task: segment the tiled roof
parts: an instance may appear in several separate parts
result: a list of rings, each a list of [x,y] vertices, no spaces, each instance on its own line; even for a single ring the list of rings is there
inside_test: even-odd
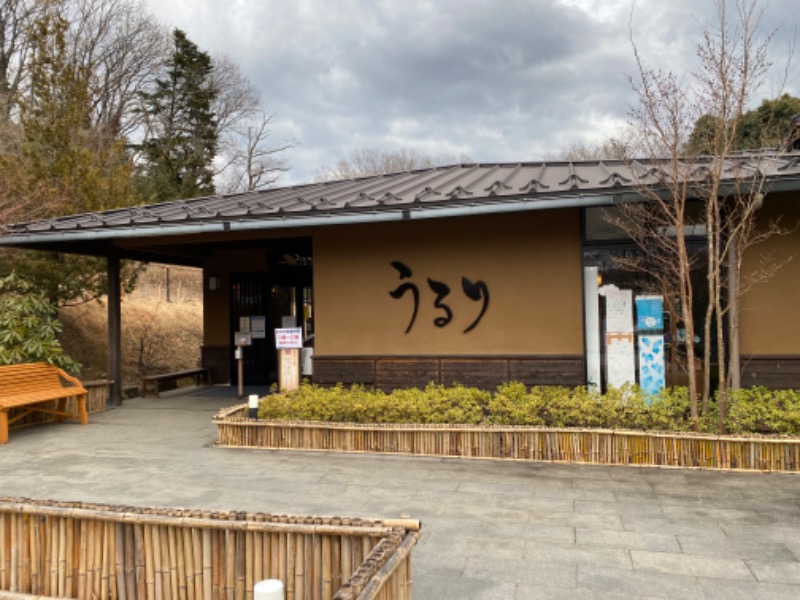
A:
[[[104,231],[109,233],[118,228],[167,228],[178,225],[251,221],[264,224],[267,229],[271,221],[362,213],[376,214],[387,211],[446,208],[455,206],[500,204],[507,200],[523,198],[535,204],[539,200],[573,199],[635,191],[641,185],[656,186],[668,176],[669,170],[666,161],[629,161],[544,162],[507,164],[465,164],[347,180],[325,182],[236,194],[214,196],[41,220],[11,225],[6,228],[4,237],[87,231]],[[736,156],[724,162],[724,177],[731,180],[759,174],[769,181],[800,178],[800,153],[750,153]],[[703,180],[712,164],[708,158],[681,164],[685,178]]]

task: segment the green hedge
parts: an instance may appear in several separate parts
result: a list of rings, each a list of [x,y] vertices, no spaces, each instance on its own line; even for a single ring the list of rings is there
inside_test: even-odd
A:
[[[326,388],[305,383],[295,392],[270,394],[260,402],[259,415],[261,419],[365,423],[402,423],[477,424],[677,431],[691,431],[687,388],[669,388],[656,396],[646,396],[637,386],[628,386],[601,394],[579,387],[573,389],[553,386],[529,388],[518,381],[500,385],[494,393],[458,385],[447,387],[431,384],[424,389],[400,389],[387,393],[358,386]],[[763,388],[751,388],[732,393],[726,424],[729,433],[746,433],[800,435],[800,392],[793,390],[774,391]],[[703,431],[716,432],[718,419],[713,409],[701,422]]]

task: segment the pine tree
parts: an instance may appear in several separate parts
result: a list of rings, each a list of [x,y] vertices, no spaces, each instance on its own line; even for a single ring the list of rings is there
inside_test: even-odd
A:
[[[218,92],[210,80],[213,66],[210,56],[191,42],[183,31],[175,29],[173,33],[174,51],[167,63],[166,77],[157,79],[154,92],[141,92],[142,107],[149,134],[139,148],[142,153],[143,165],[140,174],[141,187],[153,200],[160,201],[214,194],[214,188],[212,164],[217,151],[218,136],[212,104]]]

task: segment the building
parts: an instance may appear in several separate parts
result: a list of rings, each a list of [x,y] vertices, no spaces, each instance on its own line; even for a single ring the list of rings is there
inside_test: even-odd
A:
[[[597,303],[596,281],[632,289],[635,296],[649,293],[636,278],[612,265],[615,254],[634,251],[631,242],[610,226],[605,215],[620,203],[642,201],[641,185],[658,186],[662,174],[656,161],[472,164],[202,198],[49,219],[7,226],[0,240],[2,245],[108,257],[110,282],[118,282],[120,258],[201,267],[205,276],[203,365],[213,368],[216,382],[236,381],[234,333],[251,328],[252,345],[244,349],[244,381],[251,385],[275,380],[277,367],[273,328],[296,325],[314,345],[313,380],[324,384],[357,382],[386,388],[424,385],[431,381],[491,387],[504,380],[519,380],[529,384],[581,385],[594,378],[595,369],[608,378],[602,316],[593,318],[590,306]],[[741,301],[740,344],[743,383],[800,388],[800,320],[791,318],[800,274],[800,242],[800,153],[741,155],[725,164],[726,181],[733,184],[744,168],[763,175],[765,197],[759,219],[781,218],[792,233],[772,238],[745,256],[753,265],[764,257],[787,263],[772,278],[748,291]],[[109,301],[111,378],[119,367],[119,291],[114,283]],[[702,246],[702,232],[697,232],[694,243]]]

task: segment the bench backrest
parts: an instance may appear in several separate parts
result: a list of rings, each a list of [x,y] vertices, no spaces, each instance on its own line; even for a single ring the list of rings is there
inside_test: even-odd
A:
[[[26,363],[28,364],[5,365],[0,366],[0,396],[36,392],[61,388],[76,388],[74,393],[87,393],[78,379],[69,375],[59,368],[45,363]]]

